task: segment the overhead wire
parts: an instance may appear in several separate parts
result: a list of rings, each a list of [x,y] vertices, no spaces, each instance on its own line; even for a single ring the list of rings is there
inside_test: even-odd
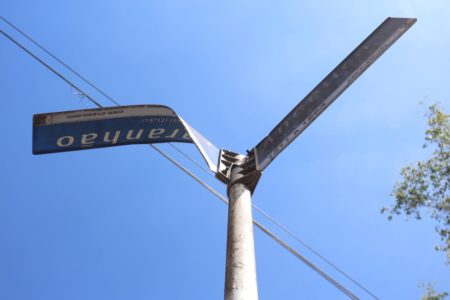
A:
[[[98,88],[87,79],[79,73],[49,51],[33,39],[23,31],[12,23],[6,19],[2,16],[0,16],[1,21],[2,20],[18,32],[32,43],[35,45],[66,68],[93,88],[113,103],[119,106],[119,104],[115,100],[100,89]],[[91,98],[88,99],[92,100]]]
[[[269,215],[255,205],[252,205],[255,210],[256,210],[278,227],[314,254],[331,267],[364,291],[369,295],[375,299],[379,300],[379,298],[357,281],[329,260],[322,255],[317,251],[303,241],[296,235],[284,226]]]
[[[93,103],[98,107],[101,107],[101,105],[85,92],[71,82],[65,77],[43,61],[38,57],[18,42],[9,35],[2,30],[0,30],[1,35],[2,34],[17,46],[21,48],[24,51],[35,59],[65,82],[84,96],[86,97]]]
[[[201,169],[207,174],[212,177],[215,178],[215,176],[212,171],[206,168],[199,163],[194,159],[181,150],[180,148],[176,146],[172,143],[169,143],[170,146],[183,156],[194,164]]]
[[[277,226],[337,271],[356,285],[374,298],[378,299],[375,295],[343,271],[321,255],[311,247],[261,209],[252,204],[253,208],[259,212],[271,222]],[[42,50],[61,64],[78,77],[100,93],[117,106],[121,105],[112,98],[53,54],[12,23],[0,16],[1,19],[25,37]],[[98,107],[102,107],[102,105],[78,87],[23,46],[3,31],[0,31],[3,35],[43,65],[80,93],[88,98],[92,103]],[[330,277],[318,269],[292,248],[281,240],[260,224],[254,220],[255,225],[282,246],[318,273],[322,272],[321,276],[328,280],[334,285],[339,288],[340,284],[336,282]],[[187,169],[173,159],[156,146],[149,144],[156,151],[170,161],[221,200],[228,203],[226,198],[204,182]],[[176,146],[170,143],[173,148],[182,155],[211,176],[214,176],[211,171],[205,168]],[[348,295],[354,295],[344,288],[347,292],[342,291]]]

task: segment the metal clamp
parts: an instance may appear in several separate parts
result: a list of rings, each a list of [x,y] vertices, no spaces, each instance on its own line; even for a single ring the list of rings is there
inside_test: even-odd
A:
[[[254,150],[250,152],[248,156],[236,153],[222,148],[219,155],[218,170],[215,177],[227,185],[227,192],[233,184],[239,183],[243,184],[253,193],[260,178],[262,173],[256,168],[256,162],[254,154]]]

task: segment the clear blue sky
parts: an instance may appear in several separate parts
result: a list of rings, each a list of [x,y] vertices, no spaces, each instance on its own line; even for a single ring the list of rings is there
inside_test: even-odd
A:
[[[266,170],[254,195],[254,202],[298,235],[307,243],[361,282],[382,299],[418,299],[422,291],[416,286],[432,281],[437,289],[450,291],[450,272],[443,255],[432,248],[439,242],[431,221],[407,221],[401,216],[389,223],[379,211],[394,201],[389,195],[401,166],[427,156],[422,147],[426,106],[438,100],[450,111],[450,5],[448,1],[391,0],[375,1],[96,1],[5,1],[0,1],[0,13],[32,36],[123,104],[164,104],[170,106],[218,146],[242,152],[254,146],[311,89],[388,16],[417,17],[418,23],[406,34],[353,85]],[[145,145],[36,156],[31,155],[32,115],[36,113],[92,108],[91,104],[74,94],[68,86],[5,39],[0,37],[0,99],[2,103],[0,164],[0,300],[131,299],[219,299],[223,297],[227,207]],[[260,232],[255,230],[259,293],[261,299],[347,299],[340,292]],[[256,214],[255,218],[266,224],[316,264],[364,299],[369,297]],[[1,28],[17,37],[42,57],[49,58],[1,23]],[[196,172],[222,192],[225,188],[213,179]],[[106,106],[107,101],[72,77]],[[191,168],[196,168],[165,147],[171,153]],[[184,150],[195,153],[192,145],[183,145]]]

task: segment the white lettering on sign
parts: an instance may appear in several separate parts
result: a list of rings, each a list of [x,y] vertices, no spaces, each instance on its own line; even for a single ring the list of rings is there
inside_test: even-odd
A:
[[[114,137],[111,140],[110,137],[110,133],[111,132],[107,131],[104,136],[104,142],[108,142],[107,143],[111,142],[112,144],[116,144],[119,138],[121,132],[119,131],[115,131]]]
[[[81,144],[84,145],[89,145],[94,144],[95,140],[98,136],[98,134],[94,133],[90,133],[88,134],[83,134],[81,138]]]
[[[129,130],[126,136],[126,139],[129,140],[136,140],[141,138],[143,131],[143,129],[140,129],[134,137],[132,136],[134,131],[135,130]]]
[[[182,130],[178,128],[168,131],[164,128],[155,128],[148,130],[140,128],[142,129],[131,129],[127,131],[125,137],[121,130],[113,131],[83,133],[77,136],[64,136],[57,138],[56,143],[58,147],[67,147],[75,145],[73,144],[78,144],[82,147],[94,146],[98,144],[105,144],[105,143],[113,145],[127,143],[124,141],[135,141],[144,143],[147,141],[151,143],[151,140],[158,139],[166,139],[169,141],[178,139],[189,140],[191,139],[187,131]]]
[[[165,129],[161,128],[159,129],[151,129],[148,135],[148,138],[158,138],[162,137],[159,135],[165,132]]]
[[[65,136],[58,138],[57,143],[58,146],[62,147],[66,147],[72,145],[74,142],[74,137],[70,136]]]
[[[174,138],[177,134],[179,131],[179,129],[175,129],[171,135],[165,136],[165,138]]]

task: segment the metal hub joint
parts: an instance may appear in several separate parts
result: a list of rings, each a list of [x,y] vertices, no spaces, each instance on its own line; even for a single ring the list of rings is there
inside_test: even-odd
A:
[[[244,185],[253,193],[262,174],[257,168],[255,159],[254,150],[248,152],[247,156],[223,149],[221,149],[220,152],[218,166],[218,171],[215,177],[227,185],[227,195],[231,186],[237,183],[240,183]]]

